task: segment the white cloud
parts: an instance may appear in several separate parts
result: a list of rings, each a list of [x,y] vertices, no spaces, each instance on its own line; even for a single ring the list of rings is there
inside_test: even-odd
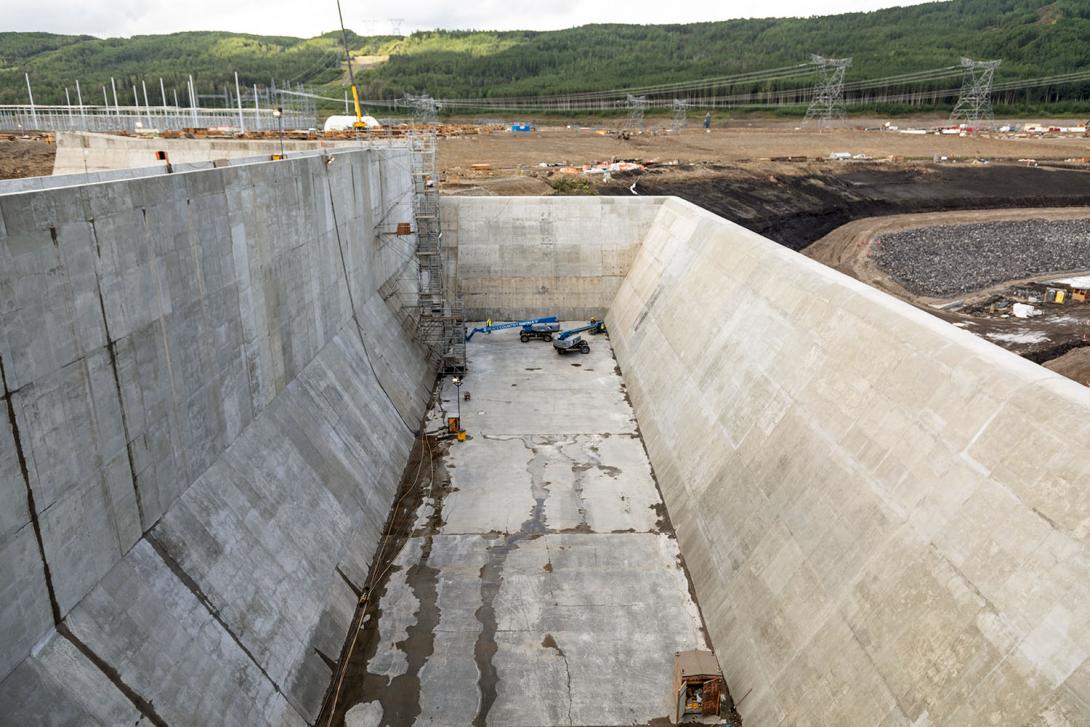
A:
[[[410,6],[381,5],[347,2],[342,3],[347,27],[364,34],[390,33],[392,23],[383,14],[403,13],[402,31],[439,28],[507,30],[512,29],[550,30],[592,23],[630,23],[657,24],[722,20],[743,17],[775,17],[820,15],[870,10],[922,1],[870,0],[767,0],[758,5],[751,2],[697,0],[667,3],[660,0],[629,0],[623,4],[554,0],[546,4],[522,4],[508,0],[483,0],[470,4],[455,4],[441,0],[418,0]],[[184,2],[157,0],[6,0],[4,24],[5,30],[34,31],[95,35],[100,37],[166,33],[188,30],[217,30],[308,37],[337,28],[337,14],[334,0],[311,3],[298,0],[188,0]]]

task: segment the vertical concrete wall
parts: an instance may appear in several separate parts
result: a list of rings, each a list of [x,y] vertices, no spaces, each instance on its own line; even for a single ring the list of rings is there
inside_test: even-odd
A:
[[[101,172],[160,165],[165,166],[166,162],[156,159],[156,151],[167,151],[170,162],[175,165],[229,159],[278,154],[281,148],[279,140],[187,139],[164,139],[128,137],[102,133],[78,132],[57,132],[56,137],[56,153],[53,175]],[[316,150],[354,144],[353,142],[285,139],[283,149],[289,153]]]
[[[748,723],[852,725],[1090,725],[1090,391],[687,203],[673,200],[663,205],[608,315],[612,341],[707,622],[731,688]]]
[[[0,724],[116,724],[144,719],[172,724],[304,724],[315,719],[429,394],[432,371],[384,298],[401,276],[413,242],[383,234],[386,217],[405,213],[411,190],[407,149],[389,148],[181,174],[0,196],[0,359],[6,411],[0,431]]]
[[[444,197],[442,203],[444,245],[450,266],[457,266],[457,289],[463,297],[468,320],[532,317],[553,314],[567,320],[601,317],[618,289],[663,198],[585,197]]]

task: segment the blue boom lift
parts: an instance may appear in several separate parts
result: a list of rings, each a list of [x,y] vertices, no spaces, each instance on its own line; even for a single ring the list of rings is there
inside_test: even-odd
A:
[[[465,339],[467,341],[471,340],[474,334],[479,332],[488,333],[495,331],[513,328],[520,327],[525,331],[537,324],[557,323],[558,320],[556,316],[546,316],[546,317],[494,324],[491,320],[487,321],[485,326],[474,328],[467,333]]]
[[[540,322],[524,326],[520,332],[520,340],[524,343],[532,339],[538,339],[546,341],[552,341],[554,334],[560,332],[560,324],[557,322]]]
[[[578,334],[584,332],[588,332],[593,335],[597,335],[606,332],[605,322],[592,319],[588,324],[563,331],[554,339],[553,345],[559,355],[578,351],[583,354],[589,354],[590,350],[589,344]]]

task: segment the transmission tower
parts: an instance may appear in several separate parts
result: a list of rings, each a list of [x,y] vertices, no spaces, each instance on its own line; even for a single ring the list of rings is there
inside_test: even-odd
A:
[[[686,127],[688,122],[688,113],[690,102],[686,99],[673,99],[673,106],[672,127],[673,131],[678,132]]]
[[[624,129],[633,130],[642,130],[644,126],[644,114],[649,105],[646,96],[637,97],[629,94],[626,99],[626,107],[628,110],[628,116],[625,122]]]
[[[852,62],[852,58],[831,59],[812,54],[811,59],[813,63],[819,66],[820,76],[814,88],[812,99],[805,116],[804,124],[816,120],[820,129],[829,126],[835,121],[845,119],[845,111],[843,97],[843,88],[845,72]]]
[[[402,35],[402,31],[401,27],[405,20],[404,18],[389,18],[388,21],[390,25],[392,35],[398,36]]]
[[[977,61],[967,58],[961,58],[961,64],[965,70],[964,82],[958,101],[950,117],[951,122],[958,121],[975,128],[983,126],[990,127],[994,119],[991,101],[991,91],[995,71],[1000,64],[1001,60]]]
[[[440,102],[426,94],[418,96],[406,94],[404,101],[405,105],[412,110],[413,121],[414,125],[423,125],[436,124],[438,121],[438,112],[442,106]]]

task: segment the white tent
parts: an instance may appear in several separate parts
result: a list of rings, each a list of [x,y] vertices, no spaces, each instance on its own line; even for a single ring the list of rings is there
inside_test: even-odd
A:
[[[348,115],[334,115],[326,119],[323,129],[325,131],[338,131],[351,130],[355,121],[355,117]],[[367,128],[381,128],[381,124],[373,116],[365,115],[361,117]]]

